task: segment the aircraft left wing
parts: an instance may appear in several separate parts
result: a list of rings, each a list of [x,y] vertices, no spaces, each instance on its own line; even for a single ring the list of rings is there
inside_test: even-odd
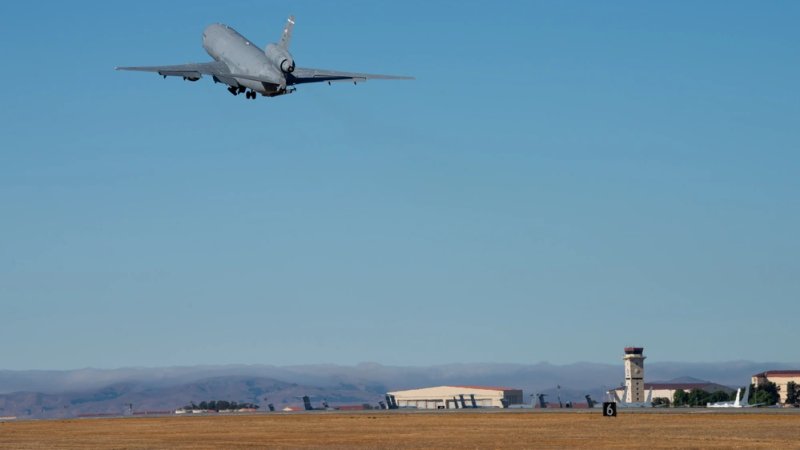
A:
[[[343,72],[323,69],[303,68],[296,68],[287,79],[287,84],[301,84],[319,82],[350,81],[357,82],[362,82],[371,79],[400,80],[414,80],[414,77],[389,75]]]
[[[164,77],[171,76],[179,76],[188,79],[195,80],[199,79],[204,75],[214,76],[222,80],[229,77],[230,71],[227,65],[219,61],[204,63],[194,63],[178,65],[160,66],[122,67],[115,67],[116,70],[155,72]]]

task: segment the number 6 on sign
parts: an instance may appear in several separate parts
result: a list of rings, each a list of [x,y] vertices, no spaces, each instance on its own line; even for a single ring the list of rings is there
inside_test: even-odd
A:
[[[606,417],[616,417],[617,415],[617,407],[616,402],[604,402],[603,405],[603,416]]]

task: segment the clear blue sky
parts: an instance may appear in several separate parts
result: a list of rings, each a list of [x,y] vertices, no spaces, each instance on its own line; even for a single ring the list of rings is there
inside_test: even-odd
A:
[[[426,364],[442,362],[618,362],[624,345],[644,345],[651,360],[795,360],[800,311],[800,3],[795,1],[545,2],[402,1],[80,2],[2,2],[0,110],[0,369],[148,366],[231,363],[349,363]],[[194,84],[147,74],[114,72],[112,67],[206,61],[200,34],[207,24],[224,21],[261,46],[277,39],[288,14],[298,15],[292,49],[299,66],[416,75],[417,81],[304,86],[291,96],[249,102],[204,79]]]

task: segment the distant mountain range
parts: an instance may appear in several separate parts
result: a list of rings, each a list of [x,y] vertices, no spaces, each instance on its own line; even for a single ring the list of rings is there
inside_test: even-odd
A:
[[[104,414],[121,415],[149,412],[169,412],[193,402],[197,404],[203,401],[224,400],[259,404],[266,411],[268,403],[274,403],[278,410],[288,405],[302,405],[301,396],[308,395],[318,404],[323,398],[333,404],[350,404],[375,403],[383,397],[384,392],[370,392],[368,386],[342,385],[327,387],[306,386],[263,377],[227,375],[180,384],[156,386],[146,382],[122,382],[87,390],[58,393],[44,393],[25,391],[0,395],[0,416],[16,416],[20,418],[57,418]]]
[[[300,396],[309,395],[318,406],[324,398],[333,406],[346,404],[377,403],[387,391],[437,385],[472,385],[505,386],[523,389],[525,394],[546,393],[552,403],[559,395],[563,401],[581,401],[587,393],[599,400],[605,391],[623,382],[623,369],[621,364],[576,363],[567,365],[538,364],[451,364],[426,367],[386,366],[374,363],[364,363],[353,366],[322,365],[285,366],[251,365],[200,366],[160,368],[86,369],[59,371],[0,371],[0,416],[16,416],[21,418],[68,417],[89,414],[122,414],[130,411],[130,404],[136,412],[173,410],[194,401],[219,400],[256,403],[264,408],[271,402],[279,409],[285,406],[302,404]],[[753,374],[767,370],[800,368],[800,364],[737,361],[717,363],[648,363],[645,370],[646,381],[700,382],[710,381],[734,387],[745,385]]]

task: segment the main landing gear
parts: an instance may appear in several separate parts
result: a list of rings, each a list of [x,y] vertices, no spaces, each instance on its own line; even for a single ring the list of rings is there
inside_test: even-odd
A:
[[[250,90],[242,86],[231,86],[226,89],[233,95],[236,96],[242,93],[245,93],[246,98],[252,100],[256,99],[258,94],[256,91]]]
[[[245,92],[246,88],[242,86],[238,86],[236,87],[232,86],[227,88],[227,89],[231,94],[235,96]],[[253,98],[253,100],[256,96],[256,92],[252,92],[252,97],[251,96],[251,92],[246,92],[246,93],[247,98]]]

